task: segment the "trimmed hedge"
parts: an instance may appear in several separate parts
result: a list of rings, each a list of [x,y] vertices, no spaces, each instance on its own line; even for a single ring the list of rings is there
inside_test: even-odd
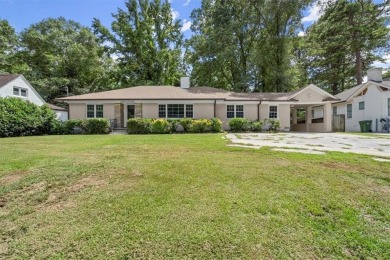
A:
[[[222,132],[222,122],[218,119],[192,119],[186,118],[178,120],[179,119],[143,119],[129,119],[127,123],[127,129],[129,134],[165,134],[178,132],[179,125],[183,127],[184,132],[193,133]]]
[[[110,132],[110,128],[109,122],[107,119],[101,118],[94,118],[90,119],[87,119],[82,121],[82,127],[88,135],[89,134],[107,134]]]
[[[6,98],[0,98],[0,137],[32,136],[33,135],[45,135],[54,133],[56,131],[58,124],[55,113],[46,105],[40,106],[37,105],[19,98],[8,97]]]
[[[276,132],[278,131],[280,127],[280,123],[278,120],[274,119],[265,119],[264,122],[260,121],[253,121],[243,118],[233,118],[228,122],[231,131],[234,132],[261,132],[264,130],[271,132]]]

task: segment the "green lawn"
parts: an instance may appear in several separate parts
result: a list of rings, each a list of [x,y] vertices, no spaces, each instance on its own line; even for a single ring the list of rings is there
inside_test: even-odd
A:
[[[255,149],[227,147],[222,134],[177,135],[143,136],[118,135],[114,136],[49,136],[0,139],[0,259],[27,258],[154,258],[278,258],[390,258],[390,163],[376,162],[370,156],[336,153],[315,155],[274,152],[267,148]]]

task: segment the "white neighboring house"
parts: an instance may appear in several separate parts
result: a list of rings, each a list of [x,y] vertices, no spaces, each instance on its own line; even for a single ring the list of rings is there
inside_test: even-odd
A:
[[[375,132],[389,132],[385,125],[384,127],[386,121],[390,120],[390,81],[384,81],[382,78],[382,68],[373,68],[367,71],[367,82],[356,86],[338,94],[336,96],[340,101],[333,102],[332,109],[333,115],[345,114],[345,131],[360,131],[359,121],[368,120],[372,120],[371,129]]]
[[[8,75],[0,74],[0,97],[15,97],[20,98],[40,106],[46,104],[46,103],[39,94],[25,78],[23,75],[14,74]],[[68,110],[49,104],[47,104],[57,115],[58,120],[66,121],[68,118]]]

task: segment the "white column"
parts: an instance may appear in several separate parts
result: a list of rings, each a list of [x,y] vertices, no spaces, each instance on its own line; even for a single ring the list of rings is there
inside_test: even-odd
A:
[[[311,123],[312,117],[311,112],[312,108],[313,107],[309,106],[307,107],[306,108],[306,113],[305,124],[305,128],[306,132],[309,132],[310,130]]]
[[[331,132],[332,130],[332,107],[331,103],[327,103],[323,106],[324,112],[323,110],[324,114],[324,132]]]
[[[294,108],[292,110],[292,124],[295,124],[293,125],[297,124],[297,110],[298,109]]]

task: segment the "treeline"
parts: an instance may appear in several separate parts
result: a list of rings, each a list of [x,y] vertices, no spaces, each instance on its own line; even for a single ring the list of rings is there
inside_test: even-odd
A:
[[[181,31],[182,25],[180,20],[173,20],[170,2],[160,0],[126,0],[126,9],[118,9],[110,28],[105,27],[95,18],[90,29],[66,18],[48,18],[17,33],[7,20],[0,20],[0,73],[23,73],[48,102],[68,92],[72,95],[139,85],[178,85],[181,75],[191,75],[192,85],[215,87],[244,92],[259,91],[265,92],[288,91],[312,82],[333,93],[337,93],[362,81],[366,69],[389,53],[389,0],[378,4],[368,0],[342,0],[322,2],[323,16],[307,29],[304,36],[297,36],[302,28],[302,12],[316,2],[312,0],[260,0],[202,0],[201,7],[192,11],[192,38],[185,40]]]

